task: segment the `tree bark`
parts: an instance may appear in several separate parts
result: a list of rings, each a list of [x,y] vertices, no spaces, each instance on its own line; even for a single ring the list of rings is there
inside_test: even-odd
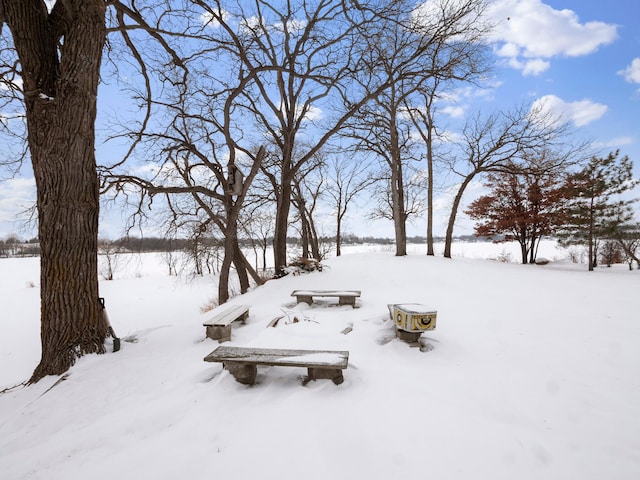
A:
[[[466,177],[460,186],[455,196],[451,210],[445,237],[444,258],[451,258],[451,251],[454,227],[457,214],[464,192],[475,176],[475,173]]]
[[[41,250],[41,359],[30,380],[32,384],[47,375],[59,375],[68,370],[79,356],[90,353],[104,353],[104,341],[108,333],[99,301],[97,264],[99,188],[94,148],[95,136],[96,101],[102,52],[106,36],[105,17],[105,2],[98,0],[80,0],[58,3],[50,16],[41,0],[3,0],[1,5],[21,62],[28,133],[28,142],[37,190],[38,231]],[[58,40],[64,36],[63,47],[58,51]]]
[[[393,218],[396,248],[395,256],[406,256],[407,252],[406,247],[406,219],[404,199],[404,188],[403,181],[402,160],[400,150],[399,137],[396,124],[396,115],[392,113],[390,121],[390,134],[391,180],[391,187]]]
[[[590,204],[589,215],[588,243],[588,254],[589,258],[588,263],[588,271],[593,271],[595,267],[594,240],[594,201],[592,197]]]
[[[341,233],[342,215],[340,213],[337,215],[336,236],[336,255],[337,257],[341,256],[341,246],[342,242]]]
[[[427,105],[426,112],[427,125],[426,126],[426,145],[427,173],[428,177],[427,182],[427,255],[435,257],[433,231],[433,217],[434,213],[433,198],[434,181],[433,180],[434,175],[433,156],[433,122],[431,110],[432,101],[429,101]]]
[[[250,265],[247,261],[240,248],[237,237],[236,237],[235,241],[234,254],[234,263],[239,280],[242,295],[249,290],[250,286],[248,277],[247,270]]]
[[[220,271],[218,290],[218,302],[220,305],[227,302],[229,298],[229,288],[230,270],[235,254],[235,243],[236,239],[234,238],[233,229],[228,228],[225,233],[224,250],[224,256]]]
[[[226,222],[222,228],[224,235],[224,256],[222,265],[220,271],[218,290],[218,301],[220,305],[229,300],[229,287],[230,271],[232,263],[236,265],[237,272],[239,277],[242,294],[249,290],[249,281],[247,275],[248,270],[259,285],[261,281],[244,256],[239,246],[238,239],[238,221],[243,202],[249,188],[258,172],[264,158],[265,152],[264,147],[260,147],[257,153],[252,167],[243,184],[242,191],[234,201],[231,195],[224,198],[226,213]]]
[[[522,264],[527,264],[528,260],[528,255],[526,239],[524,239],[520,238],[519,241],[521,249],[521,260]]]
[[[287,266],[287,240],[288,222],[291,200],[291,194],[292,192],[290,179],[284,176],[284,180],[281,185],[278,197],[273,245],[274,249],[274,264],[276,273],[280,272]]]

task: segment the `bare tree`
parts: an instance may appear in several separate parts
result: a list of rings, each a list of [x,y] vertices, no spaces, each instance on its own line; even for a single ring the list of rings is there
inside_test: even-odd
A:
[[[425,154],[427,166],[427,234],[427,255],[435,256],[434,246],[433,225],[434,207],[433,203],[435,170],[434,163],[436,156],[434,152],[435,137],[438,135],[434,119],[435,107],[434,103],[437,97],[440,80],[435,77],[433,88],[425,87],[419,89],[416,96],[422,96],[423,101],[421,107],[415,108],[409,105],[406,105],[408,113],[425,146]]]
[[[294,178],[299,170],[337,133],[344,124],[359,108],[385,88],[378,80],[361,69],[362,46],[378,18],[383,7],[375,2],[359,1],[300,0],[296,2],[274,2],[263,0],[252,0],[248,2],[225,3],[224,10],[219,2],[212,2],[208,12],[220,31],[220,42],[226,50],[226,55],[237,59],[234,64],[241,77],[248,79],[242,93],[244,100],[239,108],[246,115],[245,119],[251,118],[260,134],[269,138],[273,149],[268,155],[279,160],[274,191],[276,206],[276,219],[274,237],[274,254],[276,270],[286,266],[286,241]],[[354,77],[362,81],[363,76],[369,76],[369,89],[354,88]],[[313,140],[308,137],[307,130],[314,130]],[[325,114],[330,109],[334,114]],[[304,150],[301,143],[308,145]]]
[[[273,234],[275,222],[275,215],[271,206],[259,206],[259,207],[245,213],[242,222],[243,229],[254,244],[254,249],[256,244],[260,247],[262,263],[262,269],[263,273],[267,271],[267,253]],[[256,269],[258,268],[256,259]]]
[[[490,26],[481,18],[487,3],[482,0],[464,0],[453,2],[446,0],[435,0],[424,3],[401,1],[394,5],[396,15],[389,17],[377,35],[370,37],[366,59],[369,68],[389,86],[372,100],[365,109],[361,109],[352,125],[351,137],[359,143],[359,147],[376,153],[389,170],[389,195],[396,242],[396,255],[406,255],[406,226],[404,168],[413,160],[420,160],[411,130],[418,123],[407,113],[413,103],[412,98],[427,89],[435,93],[435,86],[447,80],[471,78],[484,70],[484,63],[482,39]],[[428,142],[427,152],[428,166],[432,165],[432,143]],[[427,139],[433,134],[433,123],[429,117]],[[432,183],[432,167],[428,179]]]
[[[319,238],[315,221],[315,211],[324,188],[324,180],[320,169],[312,169],[311,172],[300,172],[294,177],[291,200],[298,213],[298,221],[301,238],[302,254],[302,258],[313,258],[318,261],[322,260],[323,255],[321,254]],[[313,175],[314,171],[320,175]]]
[[[30,380],[35,382],[47,375],[57,375],[66,371],[78,357],[88,353],[103,353],[107,327],[103,321],[99,302],[97,261],[99,190],[94,150],[96,101],[103,47],[106,39],[105,2],[96,0],[55,1],[50,12],[43,0],[0,0],[0,26],[7,24],[15,48],[17,68],[12,71],[19,74],[22,85],[19,95],[24,104],[29,152],[37,187],[38,233],[41,249],[41,333],[42,357]],[[2,50],[3,64],[7,64],[8,50]],[[15,86],[17,77],[8,80]],[[10,73],[4,71],[4,82]],[[3,42],[8,41],[3,30]]]
[[[403,204],[401,209],[402,213],[400,219],[403,225],[403,232],[405,224],[424,212],[424,193],[426,189],[426,177],[419,171],[415,168],[403,168],[402,173],[403,177],[402,181],[403,193],[401,197]],[[386,170],[379,175],[374,177],[376,183],[379,187],[377,194],[374,198],[376,202],[374,206],[370,211],[368,215],[370,220],[376,220],[382,218],[394,221],[398,213],[394,211],[393,204],[398,200],[394,196],[394,192],[392,186],[392,179]],[[406,250],[406,242],[402,242],[401,247]],[[396,243],[396,255],[398,255],[397,241]]]
[[[170,276],[177,275],[178,256],[175,251],[171,249],[168,249],[160,253],[163,261],[166,265],[168,269],[168,275]]]
[[[231,265],[235,264],[242,292],[246,292],[249,287],[247,272],[251,275],[255,282],[259,284],[263,281],[246,260],[238,244],[239,221],[245,197],[253,180],[257,174],[264,155],[264,148],[260,148],[255,154],[248,154],[250,161],[250,169],[245,179],[237,186],[238,190],[229,190],[229,182],[216,155],[211,161],[197,145],[180,136],[192,130],[180,129],[170,137],[163,168],[151,179],[130,175],[112,173],[105,176],[110,188],[122,189],[124,185],[139,187],[139,194],[153,199],[156,196],[164,196],[171,213],[172,228],[179,229],[189,225],[196,232],[195,239],[206,232],[209,228],[215,228],[222,236],[224,244],[224,256],[220,271],[218,291],[218,300],[221,305],[229,299],[229,284]],[[235,162],[229,164],[230,168],[239,168]],[[144,134],[154,140],[157,134]],[[205,183],[204,178],[205,172],[211,175]],[[196,272],[201,275],[202,269],[197,267]]]
[[[112,241],[105,239],[99,240],[99,248],[98,252],[103,261],[99,272],[104,280],[112,281],[116,272],[121,265],[122,261],[121,250],[122,250],[120,246]]]
[[[445,238],[444,256],[450,259],[454,227],[459,207],[466,189],[477,176],[488,173],[515,173],[528,169],[528,158],[541,158],[545,151],[558,148],[554,156],[555,164],[549,164],[549,170],[558,164],[569,162],[577,150],[569,148],[560,154],[559,147],[569,133],[569,125],[538,109],[520,107],[508,112],[495,113],[483,118],[479,115],[469,120],[462,133],[462,139],[459,143],[461,158],[454,158],[455,163],[451,165],[452,171],[462,178],[454,197],[448,222]]]
[[[161,198],[169,213],[168,224],[174,230],[184,228],[204,234],[211,233],[224,239],[224,256],[220,269],[218,303],[228,301],[231,266],[235,266],[242,293],[250,287],[249,275],[257,284],[263,281],[247,261],[238,244],[239,218],[247,195],[266,151],[250,138],[245,138],[245,125],[237,125],[243,115],[236,117],[235,112],[243,110],[244,90],[253,82],[260,69],[244,70],[239,65],[241,58],[227,53],[232,46],[221,32],[226,27],[235,33],[232,39],[242,48],[246,25],[216,24],[217,19],[233,22],[239,19],[223,9],[220,4],[195,1],[183,5],[184,9],[150,10],[157,22],[146,29],[161,39],[169,36],[173,48],[169,53],[136,50],[137,67],[143,80],[143,89],[137,94],[143,99],[146,109],[142,120],[132,127],[124,125],[119,136],[133,137],[136,141],[127,155],[148,161],[151,168],[146,172],[128,172],[121,162],[106,168],[103,175],[105,190],[128,196],[133,189],[138,197],[136,214],[142,217],[153,202],[157,205]],[[137,22],[144,14],[133,5],[125,12]],[[124,37],[127,44],[134,42],[128,37]]]
[[[612,239],[606,239],[603,243],[600,253],[600,258],[602,263],[609,267],[617,263],[622,263],[625,256],[624,250],[618,242]]]
[[[635,261],[638,269],[640,269],[640,255],[637,253],[640,248],[640,224],[629,224],[620,226],[614,233],[613,236],[624,252],[630,270],[632,270],[634,261]]]
[[[341,255],[342,234],[343,224],[348,210],[350,206],[360,194],[364,192],[374,181],[370,173],[370,166],[367,162],[351,161],[345,157],[333,156],[328,168],[327,183],[326,191],[332,202],[332,207],[334,208],[336,221],[336,233],[335,237],[336,249],[336,257]]]
[[[25,105],[14,109],[17,118],[26,118],[26,142],[37,185],[36,201],[41,258],[41,324],[42,358],[31,379],[33,383],[46,375],[63,373],[83,354],[105,352],[103,343],[108,330],[103,318],[98,292],[97,247],[99,184],[95,155],[95,121],[97,113],[96,99],[107,32],[119,32],[136,59],[141,59],[131,38],[144,31],[169,55],[174,52],[135,8],[133,2],[92,0],[0,0],[0,82],[9,88],[0,89],[2,108],[17,100]],[[6,136],[20,139],[20,122],[1,122]],[[26,147],[15,153],[18,164],[24,159],[27,152]],[[175,56],[171,64],[175,71],[183,66]],[[4,127],[18,124],[17,131]],[[162,4],[160,0],[149,8]]]

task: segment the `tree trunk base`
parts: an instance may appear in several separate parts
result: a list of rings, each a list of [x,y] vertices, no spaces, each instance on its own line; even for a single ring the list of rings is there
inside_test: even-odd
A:
[[[50,375],[61,375],[68,371],[75,363],[78,358],[88,354],[100,354],[107,353],[103,343],[106,336],[106,332],[103,340],[74,348],[73,347],[64,352],[57,352],[53,355],[43,358],[35,369],[27,384],[34,384],[43,378]]]

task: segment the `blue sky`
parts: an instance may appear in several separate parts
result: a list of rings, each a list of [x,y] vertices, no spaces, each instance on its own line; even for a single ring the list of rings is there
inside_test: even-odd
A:
[[[583,129],[585,135],[607,148],[619,148],[633,158],[638,158],[640,135],[638,116],[640,105],[640,31],[637,27],[640,16],[640,3],[634,0],[615,0],[608,2],[589,0],[562,1],[556,0],[504,0],[501,11],[511,16],[505,28],[498,27],[498,44],[496,49],[501,66],[498,75],[504,82],[496,91],[496,95],[503,95],[507,98],[539,99],[545,97],[575,120],[576,127]],[[511,51],[516,52],[515,56],[506,56]]]
[[[481,96],[471,90],[459,98],[451,112],[461,118],[479,109],[490,111],[543,101],[548,107],[572,120],[578,134],[591,141],[598,152],[604,154],[617,149],[635,161],[635,176],[640,177],[640,51],[640,3],[636,0],[564,0],[496,0],[489,11],[497,26],[492,39],[496,65],[490,85]],[[20,177],[0,182],[0,239],[13,232],[24,238],[33,235],[33,231],[23,230],[20,213],[34,203],[34,183],[29,169],[25,168]],[[392,236],[392,225],[388,222],[362,223],[354,212],[347,229],[361,235]],[[120,215],[106,215],[103,224],[103,234],[112,237],[121,235]],[[442,227],[446,212],[447,198],[446,191],[436,204],[444,206],[440,218],[435,219],[436,234]],[[424,221],[420,220],[407,229],[412,236],[424,234]],[[456,233],[471,233],[471,227],[462,217]],[[467,201],[473,200],[473,188],[468,195]],[[104,153],[98,147],[98,158]]]

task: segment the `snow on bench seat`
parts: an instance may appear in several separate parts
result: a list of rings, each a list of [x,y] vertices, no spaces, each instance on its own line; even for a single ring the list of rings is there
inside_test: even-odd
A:
[[[349,351],[282,349],[220,346],[204,358],[204,361],[223,363],[224,368],[230,372],[238,382],[245,384],[254,384],[257,373],[257,365],[303,367],[308,369],[308,376],[305,380],[305,385],[309,380],[330,379],[336,384],[341,384],[343,380],[342,370],[347,368]]]
[[[355,307],[355,302],[357,297],[360,297],[362,291],[358,290],[294,290],[291,295],[296,297],[297,303],[307,303],[311,305],[313,302],[313,297],[338,297],[339,301],[339,305],[350,305]]]
[[[231,336],[232,322],[239,320],[244,323],[249,314],[250,305],[236,305],[223,310],[207,320],[203,324],[206,328],[206,336],[221,343],[230,340]]]

